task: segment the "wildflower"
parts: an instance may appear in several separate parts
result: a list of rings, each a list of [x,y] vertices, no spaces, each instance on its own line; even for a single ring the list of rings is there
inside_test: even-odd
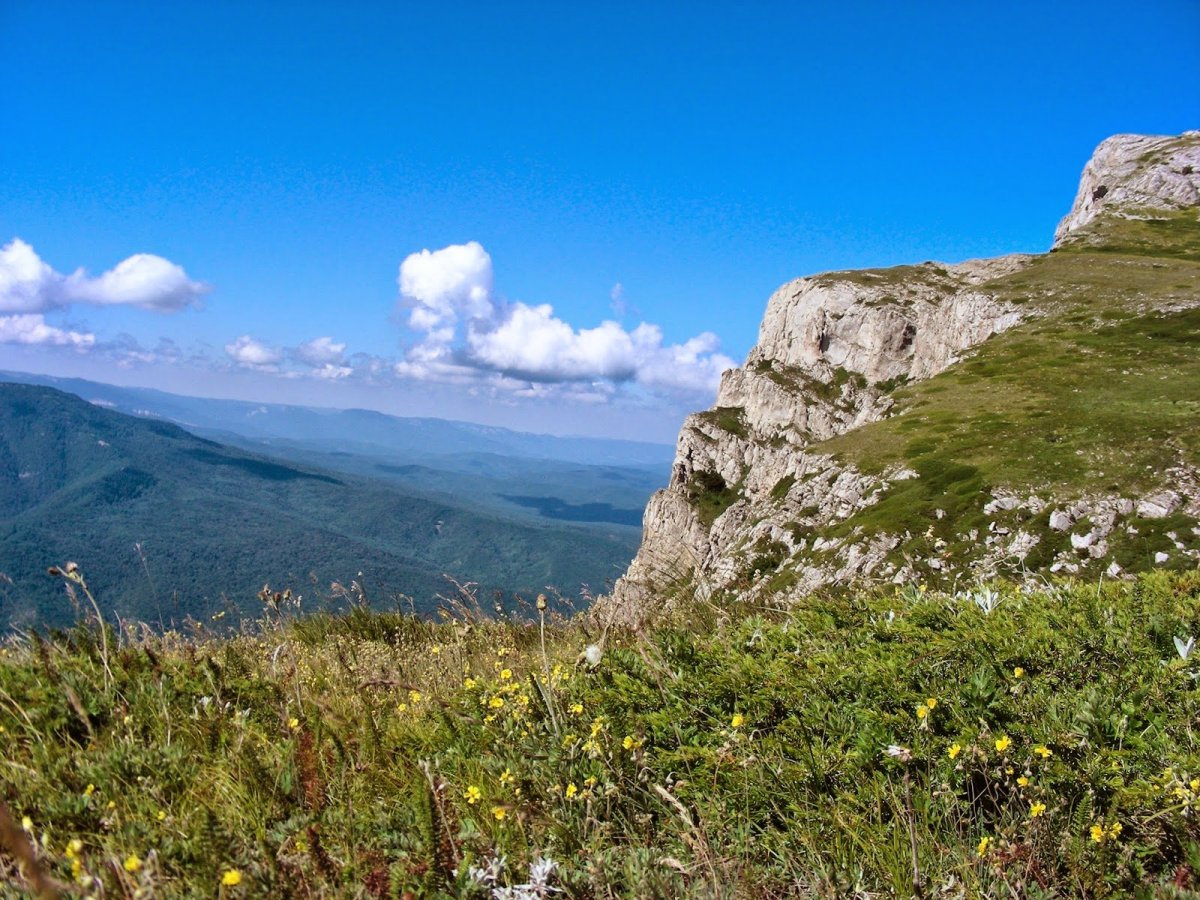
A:
[[[573,782],[568,784],[565,791],[565,795],[567,799],[573,799],[578,793],[578,788]]]
[[[488,707],[495,709],[501,709],[505,704],[504,698],[497,695],[492,697],[488,702]]]
[[[70,841],[67,846],[64,854],[69,858],[77,857],[82,851],[83,847],[82,841],[80,839],[76,838]]]
[[[224,886],[236,886],[240,884],[242,880],[242,873],[236,869],[230,869],[225,871],[220,882]]]
[[[595,776],[588,776],[584,781],[585,786],[589,788],[595,787],[598,782],[598,778]]]
[[[31,818],[27,815],[22,817],[21,823],[22,829],[29,833],[33,833],[34,826]]]
[[[299,718],[293,717],[288,720],[288,728],[291,730],[296,730],[300,727],[300,723]]]
[[[936,698],[929,698],[925,701],[925,705],[931,710],[937,707],[938,702]]]
[[[510,769],[506,768],[501,774],[499,778],[500,785],[504,785],[511,784],[515,779]]]
[[[430,648],[432,655],[439,655],[441,651],[441,647],[439,645],[435,645]]]
[[[1105,830],[1102,824],[1096,823],[1091,826],[1090,831],[1091,838],[1093,842],[1100,843],[1104,841],[1105,837]]]
[[[142,862],[136,854],[130,854],[124,861],[123,866],[126,871],[130,873],[137,873],[142,867]]]
[[[1037,802],[1031,803],[1030,812],[1030,818],[1036,818],[1042,815],[1047,808],[1045,803],[1039,801]]]
[[[577,715],[582,714],[584,708],[582,703],[577,702],[570,705],[570,713]]]
[[[409,691],[409,698],[411,703],[416,704],[420,702],[422,698],[422,693],[414,689]]]
[[[398,713],[403,713],[407,711],[408,707],[407,703],[400,702],[402,703],[398,703],[396,708]]]
[[[731,727],[736,729],[742,727],[745,723],[745,717],[740,713],[736,713],[732,716],[731,723]]]
[[[920,704],[916,710],[916,715],[919,720],[923,720],[927,717],[930,710],[926,704]]]
[[[465,791],[464,796],[468,803],[473,805],[479,801],[482,797],[482,793],[479,787],[471,784]]]
[[[1011,745],[1011,739],[1006,735],[1004,735],[995,740],[995,749],[999,752],[1005,752]]]
[[[155,818],[160,822],[166,819],[167,813],[163,810],[159,810]]]
[[[507,812],[504,806],[495,806],[491,808],[491,813],[495,820],[502,821],[506,818]]]
[[[510,680],[513,676],[513,671],[509,668],[503,668],[500,673],[500,680]]]
[[[960,744],[956,742],[948,749],[947,753],[950,759],[953,760],[957,758],[961,752],[962,748]]]
[[[1018,679],[1024,678],[1025,673],[1024,667],[1018,666],[1013,669],[1013,677]]]
[[[642,742],[631,735],[626,735],[623,740],[622,743],[623,748],[627,751],[632,751],[641,746]]]
[[[477,683],[475,679],[470,677],[466,677],[463,682],[463,686],[468,690],[472,690],[476,687]]]
[[[1110,827],[1108,832],[1110,837],[1114,840],[1118,838],[1122,831],[1122,826],[1120,822],[1114,822]]]
[[[594,738],[600,734],[604,727],[605,721],[603,716],[598,716],[593,721],[591,725],[591,736]]]
[[[95,791],[95,784],[89,783],[83,792],[84,796],[91,796]]]
[[[1053,755],[1053,751],[1044,746],[1039,746],[1034,748],[1033,752],[1039,755],[1044,759],[1046,759]]]
[[[1017,778],[1017,784],[1021,787],[1027,787],[1029,783],[1029,779],[1025,776],[1021,776]]]
[[[982,837],[977,846],[977,855],[980,859],[985,856],[991,842],[989,836]]]

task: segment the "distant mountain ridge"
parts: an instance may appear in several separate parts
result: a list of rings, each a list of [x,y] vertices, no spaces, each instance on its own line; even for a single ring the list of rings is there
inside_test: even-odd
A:
[[[0,624],[64,623],[73,617],[58,584],[45,574],[49,565],[78,562],[103,604],[124,616],[154,622],[215,615],[226,608],[256,613],[254,596],[264,582],[305,593],[313,604],[329,593],[330,583],[357,580],[381,603],[392,593],[411,595],[418,609],[430,611],[436,594],[449,589],[442,573],[477,583],[485,603],[494,591],[530,595],[553,585],[572,598],[585,583],[596,591],[619,572],[637,544],[631,529],[520,522],[471,508],[468,498],[457,503],[397,485],[265,457],[199,437],[169,422],[125,415],[48,387],[0,382],[0,574]]]
[[[128,414],[164,418],[191,429],[229,431],[251,438],[294,440],[328,439],[336,435],[349,444],[393,451],[415,451],[425,455],[452,455],[462,453],[486,453],[598,465],[669,466],[672,454],[670,445],[614,439],[559,436],[514,431],[505,428],[437,418],[402,417],[365,409],[338,409],[245,401],[190,397],[147,388],[118,387],[88,380],[0,370],[0,380],[54,387]]]

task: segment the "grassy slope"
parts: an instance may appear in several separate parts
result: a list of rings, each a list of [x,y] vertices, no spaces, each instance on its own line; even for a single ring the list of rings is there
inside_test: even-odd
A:
[[[692,608],[640,634],[613,634],[595,670],[575,663],[591,636],[580,621],[551,623],[543,656],[536,626],[473,619],[436,624],[377,612],[264,623],[261,631],[232,639],[108,635],[107,654],[93,622],[50,641],[10,641],[0,653],[0,798],[18,821],[24,815],[43,868],[57,879],[96,878],[116,897],[141,888],[173,896],[212,896],[228,869],[243,877],[225,896],[456,896],[470,894],[467,869],[502,853],[510,867],[501,882],[524,881],[529,862],[545,854],[559,865],[553,881],[571,896],[909,895],[914,841],[920,879],[931,891],[950,896],[1118,896],[1159,885],[1200,890],[1200,651],[1181,661],[1173,638],[1200,634],[1200,573],[1148,575],[1135,584],[1055,586],[1034,594],[1001,587],[999,604],[987,614],[972,596],[918,591],[847,598],[809,597],[785,615],[760,610]],[[13,889],[21,881],[0,853],[0,874]],[[892,743],[912,751],[907,765],[886,756]]]
[[[970,528],[987,528],[982,509],[992,487],[1064,498],[1101,494],[1134,497],[1161,486],[1164,469],[1182,462],[1200,468],[1200,307],[1200,227],[1191,213],[1155,222],[1105,220],[1097,225],[1109,242],[1102,252],[1085,243],[1038,258],[1029,268],[981,287],[1039,312],[1023,325],[986,342],[964,361],[932,379],[897,390],[898,414],[813,447],[873,472],[893,465],[910,465],[924,477],[897,485],[881,503],[828,531],[840,535],[852,530],[903,532],[949,541],[952,552]],[[1138,536],[1114,534],[1118,562],[1135,569],[1148,567],[1155,551],[1174,549],[1163,533],[1173,529],[1194,544],[1189,524],[1173,519],[1139,523]],[[1032,562],[1056,548],[1054,536],[1041,529],[1044,544]],[[1144,232],[1157,229],[1154,243],[1144,243]],[[933,513],[938,507],[951,514],[941,521]],[[908,543],[908,551],[928,549]]]

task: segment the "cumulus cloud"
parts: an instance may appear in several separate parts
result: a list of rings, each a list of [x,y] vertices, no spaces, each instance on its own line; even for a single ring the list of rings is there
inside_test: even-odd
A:
[[[494,295],[491,257],[475,242],[412,254],[402,263],[398,280],[402,304],[411,309],[408,325],[424,335],[393,368],[402,377],[468,384],[490,374],[504,377],[498,382],[522,396],[542,396],[551,388],[535,386],[590,382],[590,388],[571,392],[594,402],[608,398],[609,392],[594,385],[634,383],[654,391],[699,392],[715,389],[721,372],[737,363],[719,352],[718,338],[708,331],[681,344],[665,344],[661,328],[644,322],[629,331],[617,321],[607,320],[592,328],[577,328],[555,315],[552,305],[500,301]],[[620,283],[610,292],[615,311],[627,312]]]
[[[300,345],[294,350],[294,356],[300,361],[310,366],[318,368],[328,365],[339,365],[343,364],[346,344],[337,342],[333,338],[326,336],[321,336]]]
[[[95,344],[96,339],[94,334],[61,329],[47,324],[42,314],[21,314],[17,315],[0,315],[0,343],[35,345],[63,346],[86,350]]]
[[[177,311],[197,303],[210,286],[190,279],[183,268],[159,256],[141,253],[129,257],[99,276],[90,278],[82,268],[64,276],[42,260],[30,245],[17,237],[0,249],[0,313],[42,313],[81,302],[100,306],[125,305],[166,312]]]
[[[275,371],[283,358],[283,351],[276,347],[269,346],[255,339],[249,335],[242,335],[235,340],[225,345],[224,349],[226,353],[238,366],[266,371]]]
[[[426,332],[430,339],[450,340],[454,326],[461,317],[467,319],[490,316],[492,309],[493,272],[491,258],[479,243],[473,241],[462,245],[452,245],[436,251],[423,250],[408,256],[399,267],[398,285],[403,302],[410,307],[409,324],[414,330]]]

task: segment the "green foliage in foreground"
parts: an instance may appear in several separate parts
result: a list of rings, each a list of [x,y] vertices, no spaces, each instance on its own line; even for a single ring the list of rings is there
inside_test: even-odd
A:
[[[1183,658],[1188,636],[1200,636],[1200,572],[1147,574],[1135,583],[1055,584],[1035,592],[1004,586],[953,595],[906,588],[889,595],[809,598],[787,612],[695,606],[640,633],[599,633],[582,618],[547,623],[543,648],[538,625],[461,616],[438,623],[363,610],[289,621],[273,607],[257,631],[228,639],[104,631],[94,621],[56,636],[10,639],[0,658],[0,797],[49,877],[111,896],[448,896],[538,896],[534,888],[505,895],[497,889],[531,882],[530,864],[553,860],[549,884],[571,896],[911,896],[915,878],[925,896],[1189,896],[1200,887],[1200,649]],[[0,872],[12,891],[22,885],[9,845],[0,856]],[[593,667],[583,650],[599,641],[605,650]]]

